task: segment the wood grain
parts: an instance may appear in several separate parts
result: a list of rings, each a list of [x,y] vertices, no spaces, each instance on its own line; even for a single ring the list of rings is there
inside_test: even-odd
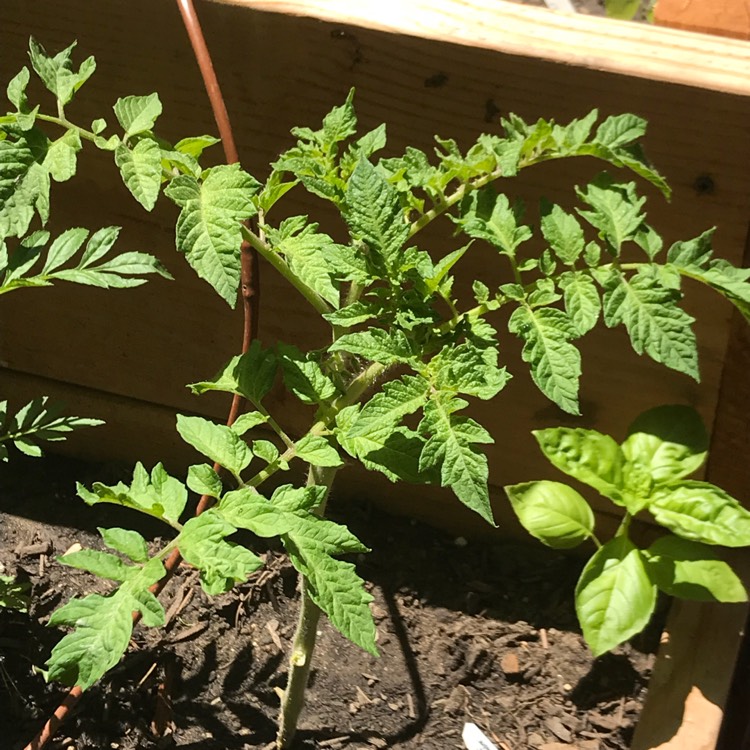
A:
[[[630,110],[650,119],[645,148],[676,190],[671,204],[649,191],[649,218],[670,243],[717,225],[717,253],[740,262],[750,207],[750,140],[747,97],[554,62],[461,42],[472,22],[471,7],[490,12],[489,3],[437,3],[435,24],[466,11],[459,35],[451,42],[406,25],[403,34],[351,25],[359,16],[326,21],[309,16],[297,17],[262,9],[260,4],[233,5],[204,2],[197,5],[232,115],[243,165],[262,179],[269,161],[292,142],[288,132],[293,125],[314,124],[354,86],[362,130],[387,121],[390,155],[410,144],[429,150],[435,132],[469,145],[481,131],[497,131],[499,115],[513,111],[529,119],[552,116],[563,122],[597,105],[603,115]],[[120,248],[154,251],[177,277],[173,284],[158,279],[137,290],[110,293],[68,286],[18,292],[2,299],[0,359],[10,371],[140,402],[223,418],[223,402],[190,396],[184,384],[211,376],[238,348],[242,321],[187,268],[173,248],[172,229],[177,211],[165,201],[151,214],[144,213],[126,193],[107,154],[85,151],[75,183],[54,187],[52,227],[122,225]],[[582,419],[571,419],[552,406],[537,392],[520,360],[518,342],[505,334],[502,350],[515,379],[492,405],[481,405],[481,419],[497,439],[489,451],[492,486],[552,475],[529,432],[532,428],[563,423],[584,425],[621,435],[637,412],[660,403],[690,403],[712,424],[728,335],[729,306],[695,286],[688,286],[688,309],[697,316],[702,378],[700,385],[632,353],[622,331],[597,330],[583,341]],[[22,65],[29,33],[54,50],[78,37],[81,56],[94,53],[99,68],[69,112],[83,124],[107,113],[118,95],[159,91],[165,104],[159,132],[171,139],[214,130],[199,78],[176,8],[168,2],[114,0],[106,5],[106,23],[102,23],[102,7],[83,0],[39,0],[30,16],[26,0],[5,0],[0,6],[0,70],[7,79]],[[267,346],[280,338],[309,346],[323,345],[325,330],[281,278],[263,267],[260,336]],[[540,194],[571,206],[573,187],[600,171],[598,162],[582,161],[542,165],[499,187],[526,201],[532,222]],[[472,278],[503,279],[496,255],[478,247],[466,262],[456,288],[466,301]],[[291,432],[304,431],[311,413],[277,388],[268,405]],[[302,193],[293,194],[289,213],[314,213],[325,229],[343,240],[343,226],[330,210]],[[444,222],[425,235],[422,245],[439,256],[453,249],[450,224]],[[124,460],[137,457],[143,440],[116,442]],[[637,31],[694,41],[697,59],[707,41],[663,30]],[[529,20],[528,9],[497,2],[498,11]],[[606,23],[602,32],[633,35],[629,25]],[[476,31],[482,41],[496,32],[487,19]],[[431,511],[446,501],[440,492],[430,507],[428,495],[418,495]],[[388,488],[392,497],[413,496],[412,488]],[[555,28],[564,21],[552,13],[538,17]]]
[[[750,47],[741,43],[727,43],[707,36],[581,14],[561,13],[502,0],[386,0],[354,3],[349,0],[221,0],[241,7],[316,18],[331,22],[469,46],[649,79],[747,95],[750,91]]]

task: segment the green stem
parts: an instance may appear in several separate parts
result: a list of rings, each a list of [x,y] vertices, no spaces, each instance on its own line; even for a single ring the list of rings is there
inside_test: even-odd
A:
[[[309,595],[305,576],[300,576],[301,603],[297,628],[294,637],[290,659],[287,685],[282,698],[276,743],[278,750],[285,750],[290,746],[295,734],[299,717],[303,708],[305,695],[317,634],[317,628],[321,611]],[[317,515],[323,517],[328,497],[337,469],[310,466],[307,483],[308,486],[315,485],[326,487],[326,493],[322,502],[315,511]]]
[[[282,257],[256,234],[246,227],[242,226],[243,238],[288,281],[294,286],[319,314],[329,313],[332,309],[330,305],[300,280],[292,271]]]
[[[76,131],[81,138],[88,141],[93,142],[97,141],[97,136],[92,132],[78,126],[68,120],[64,116],[56,117],[49,115],[37,114],[35,119],[54,124],[66,129]]]
[[[448,196],[410,225],[409,240],[435,219],[444,213],[450,208],[457,203],[469,192],[485,186],[502,176],[502,170],[499,168],[471,182],[463,184],[449,196]]]

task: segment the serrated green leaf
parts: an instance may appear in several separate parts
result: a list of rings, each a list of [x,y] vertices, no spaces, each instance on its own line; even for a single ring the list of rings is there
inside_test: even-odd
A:
[[[28,67],[24,67],[9,81],[6,91],[8,99],[16,108],[21,113],[25,113],[29,111],[28,101],[26,95],[26,91],[30,78],[30,73]]]
[[[76,685],[84,690],[90,687],[118,662],[127,649],[132,632],[132,615],[134,601],[131,597],[117,596],[103,597],[95,594],[82,599],[73,599],[51,615],[49,622],[50,626],[69,625],[76,627],[73,633],[66,636],[55,646],[47,663],[49,679],[69,685]]]
[[[149,138],[145,138],[137,142],[132,149],[121,143],[115,150],[115,162],[120,171],[124,183],[132,195],[147,211],[151,211],[154,207],[159,194],[161,183],[161,152],[157,142]]]
[[[291,485],[283,485],[275,490],[270,501],[278,510],[290,512],[308,511],[312,511],[318,507],[325,499],[327,492],[325,487],[318,485],[309,485],[300,488],[296,488]]]
[[[243,547],[234,543],[225,541],[225,537],[235,532],[236,528],[221,516],[217,510],[209,509],[186,523],[179,537],[179,549],[185,560],[199,569],[202,588],[209,594],[216,594],[228,591],[237,583],[246,580],[249,575],[263,565],[262,559]]]
[[[77,153],[81,150],[82,146],[78,132],[74,130],[69,130],[62,136],[50,144],[42,165],[56,182],[65,182],[75,175],[77,164]]]
[[[370,399],[363,407],[347,434],[349,438],[360,437],[379,432],[383,427],[394,427],[399,424],[402,418],[417,411],[425,405],[428,397],[429,383],[422,378],[408,375],[400,379],[386,383],[382,386],[382,390]]]
[[[191,465],[188,471],[187,486],[198,495],[216,498],[220,498],[223,490],[223,484],[221,478],[213,468],[207,464]]]
[[[585,241],[583,230],[580,224],[574,216],[566,212],[558,205],[542,203],[542,211],[541,226],[543,235],[558,258],[567,265],[573,265],[579,257],[584,249]]]
[[[20,581],[11,577],[0,574],[0,608],[13,609],[23,613],[27,612],[30,602],[30,598],[28,594],[30,587],[28,583]]]
[[[268,417],[256,411],[254,412],[250,412],[240,415],[230,427],[235,432],[239,435],[243,435],[249,431],[262,424],[267,423]]]
[[[578,336],[578,331],[566,314],[559,310],[545,307],[533,310],[525,305],[516,309],[511,316],[508,325],[509,331],[519,336],[524,342],[522,353],[523,360],[530,364],[532,379],[543,393],[565,411],[572,414],[579,414],[578,399],[579,380],[581,372],[580,354],[577,349],[570,341]]]
[[[381,257],[387,268],[394,269],[397,263],[399,253],[408,238],[409,229],[396,191],[381,173],[367,159],[361,158],[348,181],[344,214],[353,239],[366,242],[372,252]]]
[[[365,331],[347,334],[340,337],[329,347],[329,351],[344,351],[387,365],[402,362],[407,363],[413,359],[411,348],[404,334],[399,329],[388,332],[381,329],[369,329]]]
[[[638,633],[647,625],[656,604],[656,587],[651,581],[646,570],[644,556],[625,536],[618,536],[599,549],[585,566],[576,588],[576,609],[585,639],[595,656],[599,656]]]
[[[90,57],[83,61],[77,71],[72,68],[72,52],[76,45],[76,42],[50,58],[42,46],[31,37],[29,44],[29,54],[32,65],[47,89],[57,97],[63,105],[69,103],[76,91],[82,86],[95,70],[96,66],[94,58]]]
[[[146,541],[138,532],[131,530],[119,528],[112,528],[108,529],[100,528],[98,530],[107,546],[125,555],[135,562],[144,563],[148,560],[148,547]]]
[[[633,114],[623,114],[609,117],[601,123],[596,132],[594,140],[610,148],[615,148],[629,145],[643,136],[647,128],[647,121]],[[623,0],[606,0],[608,13],[614,15],[609,12],[611,6],[617,3],[623,4]],[[625,0],[632,6],[634,0]],[[639,5],[639,0],[635,0],[635,4]]]
[[[492,398],[503,389],[510,377],[505,368],[498,367],[498,353],[496,340],[493,338],[491,346],[478,346],[470,340],[457,345],[444,347],[431,361],[429,369],[434,375],[435,386],[440,390],[456,392],[487,400]]]
[[[325,437],[309,434],[298,441],[295,446],[296,456],[304,461],[315,466],[330,467],[340,466],[343,463],[337,451]]]
[[[254,340],[245,354],[235,357],[210,381],[205,381],[189,385],[193,393],[200,394],[209,391],[215,390],[239,394],[254,403],[259,404],[272,387],[275,378],[277,367],[277,360],[273,350],[263,348],[259,341]]]
[[[154,93],[144,96],[128,96],[118,99],[113,108],[118,121],[124,130],[124,138],[128,140],[130,136],[152,130],[156,120],[162,114],[162,106],[158,94]]]
[[[250,530],[258,536],[265,538],[272,538],[282,535],[291,529],[294,521],[290,514],[262,496],[254,488],[246,488],[226,493],[216,510],[219,515],[233,526]],[[304,490],[298,491],[304,496]]]
[[[658,588],[671,596],[698,601],[741,602],[747,601],[747,594],[741,581],[728,564],[719,558],[714,549],[702,544],[669,535],[657,540],[647,551],[647,572]]]
[[[549,481],[537,481],[508,486],[505,489],[515,513],[523,527],[533,536],[548,546],[558,549],[567,549],[577,546],[592,535],[595,522],[593,512],[588,504],[578,492],[562,483]]]
[[[594,327],[598,321],[601,309],[601,302],[598,289],[589,275],[581,271],[568,271],[560,275],[558,282],[564,294],[565,311],[580,335],[584,335]]]
[[[284,382],[287,388],[304,403],[311,404],[321,404],[329,401],[337,395],[337,389],[328,376],[323,371],[314,354],[310,353],[303,354],[297,347],[279,342],[277,346],[278,356],[278,361],[282,367]]]
[[[41,275],[45,275],[57,269],[73,257],[80,248],[88,236],[88,230],[81,228],[72,228],[65,231],[56,238],[49,247],[44,265],[40,273]]]
[[[709,444],[709,437],[701,418],[695,410],[690,407],[677,405],[656,407],[640,415],[628,429],[628,436],[622,445],[623,454],[629,462],[637,464],[644,468],[657,483],[670,482],[687,476],[700,468],[706,457]]]
[[[329,521],[311,516],[299,516],[297,527],[282,537],[293,564],[305,577],[306,590],[312,599],[327,615],[332,625],[351,641],[370,653],[377,655],[375,643],[375,627],[369,605],[373,598],[364,588],[364,583],[355,572],[354,565],[335,559],[331,555],[346,552],[366,552],[367,550],[348,530]]]
[[[92,505],[104,502],[129,507],[173,523],[177,523],[187,500],[187,492],[184,486],[176,479],[168,475],[161,464],[157,464],[150,475],[139,461],[135,467],[131,484],[127,485],[121,482],[112,487],[96,482],[89,491],[82,485],[77,483],[77,493],[87,504]]]
[[[230,471],[235,477],[239,477],[241,473],[251,461],[252,453],[249,447],[238,434],[225,425],[220,425],[203,418],[177,415],[177,431],[183,439],[201,453]]]
[[[203,172],[204,180],[200,184],[192,177],[185,175],[174,178],[165,193],[183,208],[177,222],[176,234],[178,250],[185,253],[188,261],[200,277],[207,281],[230,306],[235,306],[240,279],[240,251],[242,236],[240,223],[257,213],[252,198],[261,185],[237,164],[218,166]]]
[[[657,521],[680,537],[702,543],[732,547],[750,546],[750,514],[740,503],[718,487],[706,482],[690,480],[685,480],[661,486],[655,489],[647,507]]]
[[[699,380],[696,339],[691,327],[694,319],[678,306],[679,293],[664,287],[654,278],[645,273],[638,273],[628,279],[620,271],[612,271],[604,283],[603,311],[605,324],[610,328],[622,323],[626,327],[634,350],[639,354],[646,353],[656,361]]]
[[[120,558],[112,554],[90,549],[84,549],[79,551],[68,553],[58,558],[58,561],[71,567],[87,571],[99,577],[121,582],[129,579],[131,571]]]
[[[294,275],[334,308],[339,307],[339,286],[337,280],[338,272],[331,260],[337,254],[336,243],[327,235],[318,231],[318,223],[307,223],[307,217],[292,217],[283,221],[278,230],[268,226],[264,228],[269,242],[274,250],[284,256]]]
[[[645,220],[645,214],[640,211],[646,199],[635,194],[635,183],[615,183],[608,175],[604,174],[586,186],[585,190],[575,188],[579,198],[590,206],[592,210],[577,209],[578,213],[599,231],[599,236],[607,241],[613,253],[618,256],[624,243],[635,239]]]
[[[489,523],[494,525],[488,490],[488,468],[486,456],[475,448],[475,443],[493,443],[493,439],[483,427],[470,418],[456,415],[456,411],[465,407],[467,403],[448,394],[437,392],[424,407],[424,416],[419,426],[419,433],[428,437],[420,456],[419,468],[421,472],[439,467],[441,485],[452,489],[460,501],[483,517]]]
[[[49,626],[67,625],[76,628],[55,646],[47,663],[49,669],[48,678],[69,685],[76,685],[84,690],[94,684],[105,672],[118,663],[128,646],[133,628],[132,611],[141,611],[145,625],[154,626],[164,625],[164,609],[146,589],[165,575],[164,567],[159,559],[153,558],[140,568],[110,596],[91,595],[81,599],[73,599],[50,616]]]
[[[377,318],[380,310],[380,304],[359,300],[353,303],[333,312],[323,314],[323,318],[332,325],[344,328],[352,327],[372,319]]]
[[[532,237],[530,228],[519,223],[523,208],[518,204],[512,207],[506,195],[496,194],[494,188],[489,187],[476,191],[471,191],[461,204],[460,218],[455,220],[467,235],[485,240],[494,246],[498,251],[511,257],[515,257],[518,246]]]
[[[426,440],[406,427],[393,428],[388,424],[359,437],[349,437],[349,431],[356,421],[359,407],[355,405],[341,410],[337,416],[337,439],[342,448],[351,456],[360,460],[366,468],[383,473],[391,482],[404,481],[415,483],[428,482],[431,474],[420,472],[419,459]]]
[[[623,496],[623,469],[625,458],[619,445],[610,437],[596,431],[579,428],[558,427],[538,430],[532,432],[544,454],[555,467],[572,477],[590,486],[619,505],[626,505]]]

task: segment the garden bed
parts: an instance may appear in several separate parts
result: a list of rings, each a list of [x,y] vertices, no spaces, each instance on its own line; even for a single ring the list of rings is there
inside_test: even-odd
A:
[[[476,722],[500,748],[623,750],[629,748],[654,660],[655,632],[594,661],[576,626],[572,591],[582,563],[529,545],[467,543],[413,522],[394,518],[366,506],[337,507],[373,551],[357,564],[374,596],[381,659],[370,657],[323,624],[306,711],[299,732],[299,748],[460,748],[463,722]],[[170,622],[162,632],[138,628],[131,652],[107,677],[85,695],[77,711],[49,746],[51,750],[117,748],[128,750],[177,747],[203,749],[265,747],[272,740],[278,699],[274,689],[282,687],[296,607],[295,575],[285,556],[274,547],[265,551],[266,567],[212,606],[198,585],[196,572],[183,566],[162,597]],[[101,478],[102,468],[50,459],[40,463],[19,462],[3,472],[0,530],[0,562],[31,580],[35,602],[30,615],[0,611],[0,638],[6,695],[0,728],[9,748],[22,747],[63,696],[59,686],[47,686],[33,668],[41,666],[59,635],[43,626],[50,612],[71,595],[101,586],[90,575],[61,566],[54,558],[76,543],[97,546],[94,526],[123,524],[126,511],[111,507],[88,509],[74,496],[73,481]],[[172,710],[160,700],[159,689],[168,682]],[[153,721],[167,731],[161,738],[154,734]]]

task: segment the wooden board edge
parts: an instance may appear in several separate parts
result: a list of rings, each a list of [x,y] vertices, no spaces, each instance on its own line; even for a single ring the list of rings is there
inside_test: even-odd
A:
[[[688,31],[580,14],[561,13],[501,0],[402,0],[398,2],[352,3],[348,0],[210,0],[260,11],[316,18],[323,21],[492,50],[512,55],[531,57],[608,72],[746,96],[750,96],[750,46],[747,42]]]

